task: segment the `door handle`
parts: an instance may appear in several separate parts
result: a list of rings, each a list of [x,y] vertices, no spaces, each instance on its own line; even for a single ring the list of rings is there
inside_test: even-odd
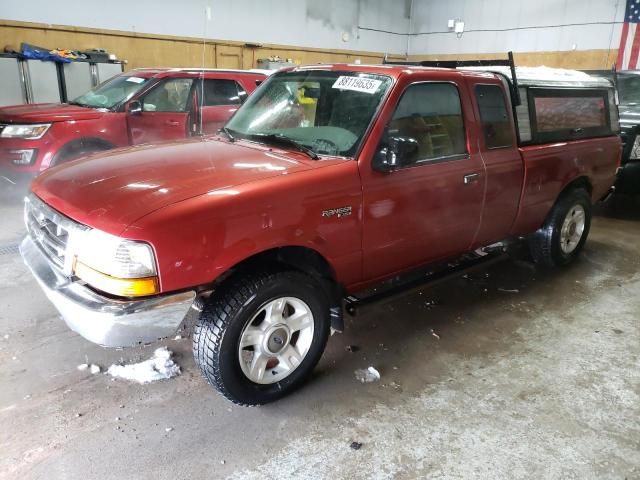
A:
[[[463,184],[468,185],[477,182],[479,178],[479,174],[477,173],[473,173],[475,174],[470,174],[464,175],[463,180]]]
[[[171,126],[179,126],[180,124],[180,122],[173,120],[167,120],[165,123],[166,125]]]

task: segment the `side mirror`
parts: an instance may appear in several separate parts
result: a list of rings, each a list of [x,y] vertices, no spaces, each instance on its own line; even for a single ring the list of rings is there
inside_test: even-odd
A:
[[[377,152],[374,157],[372,165],[373,169],[380,172],[391,172],[399,168],[416,162],[418,157],[419,145],[418,141],[414,138],[410,137],[389,137],[386,142],[382,142]]]
[[[143,107],[141,101],[137,100],[132,100],[127,106],[127,112],[132,115],[137,115],[142,113],[143,109]]]

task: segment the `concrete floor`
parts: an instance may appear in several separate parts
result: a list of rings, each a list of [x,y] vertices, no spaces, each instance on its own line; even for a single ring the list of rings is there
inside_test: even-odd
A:
[[[94,346],[66,328],[14,253],[0,254],[0,477],[15,479],[172,479],[227,478],[240,479],[515,478],[640,479],[640,200],[618,199],[594,220],[592,234],[580,261],[568,270],[541,272],[525,261],[507,262],[478,273],[362,311],[356,319],[349,319],[346,334],[334,336],[312,380],[300,391],[276,404],[249,409],[232,406],[209,388],[193,364],[189,339],[166,341],[184,372],[177,378],[144,386],[76,370],[77,365],[88,361],[105,367],[120,360],[135,361],[151,356],[153,347],[117,351]],[[21,228],[19,204],[0,205],[0,247],[17,241]],[[383,377],[379,383],[361,384],[354,379],[354,369],[375,365]],[[360,347],[354,354],[344,350],[348,344]],[[357,452],[349,447],[354,440],[363,444]]]

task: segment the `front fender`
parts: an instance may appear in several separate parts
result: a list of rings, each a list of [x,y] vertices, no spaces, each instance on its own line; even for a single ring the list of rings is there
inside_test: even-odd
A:
[[[123,233],[124,237],[148,241],[153,245],[157,259],[162,292],[166,292],[210,284],[235,265],[262,252],[280,247],[295,246],[310,248],[324,257],[334,270],[339,281],[346,285],[359,282],[361,275],[362,264],[361,245],[361,191],[356,161],[345,160],[297,173],[275,177],[241,185],[196,197],[163,208],[137,221]],[[351,206],[350,214],[339,216],[331,211]]]

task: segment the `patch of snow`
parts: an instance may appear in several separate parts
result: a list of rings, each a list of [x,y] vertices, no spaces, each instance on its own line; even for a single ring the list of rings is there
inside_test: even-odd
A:
[[[84,363],[79,365],[78,364],[77,369],[80,371],[84,371],[88,369],[89,367],[90,366],[86,363]]]
[[[101,367],[97,365],[93,364],[91,364],[90,367],[90,373],[93,374],[97,374],[101,372]]]
[[[372,366],[371,366],[366,369],[361,369],[355,370],[355,376],[357,380],[363,383],[370,383],[374,382],[379,381],[381,377],[379,371]]]
[[[535,67],[516,67],[516,75],[519,82],[529,84],[534,84],[538,82],[544,82],[586,84],[591,84],[605,86],[611,86],[611,82],[605,78],[594,75],[591,75],[581,71],[543,66]],[[503,74],[511,78],[510,66],[495,66],[475,67],[471,66],[463,68],[470,70],[496,72]]]
[[[121,365],[111,365],[107,371],[107,375],[137,382],[142,384],[174,377],[181,373],[181,369],[170,357],[174,354],[165,347],[160,347],[154,351],[153,356],[149,359],[138,363]]]
[[[581,71],[568,69],[547,67],[548,66],[538,66],[536,67],[516,67],[516,75],[519,77],[544,80],[568,80],[581,81],[593,79],[593,76]],[[505,70],[508,70],[508,67],[501,67]]]
[[[169,432],[173,431],[173,427],[167,427],[166,429],[165,427],[165,432],[169,433]]]

